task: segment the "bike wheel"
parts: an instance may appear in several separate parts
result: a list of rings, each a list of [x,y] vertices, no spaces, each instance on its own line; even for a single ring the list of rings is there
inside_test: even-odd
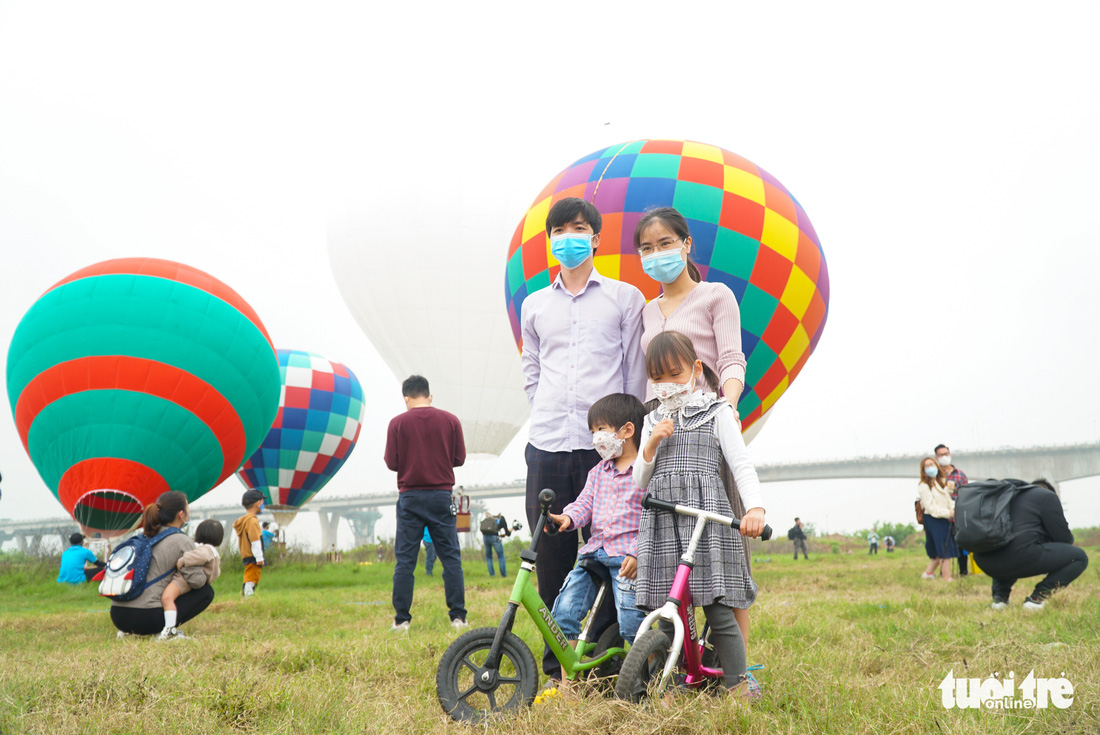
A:
[[[619,632],[619,625],[615,622],[605,630],[598,639],[590,658],[598,658],[612,648],[625,648],[625,643]],[[606,680],[618,675],[623,663],[623,656],[614,656],[586,672],[589,678],[599,680]]]
[[[615,693],[618,698],[637,703],[649,695],[651,687],[658,684],[669,653],[670,642],[667,636],[658,629],[651,629],[638,636],[623,662],[615,688]]]
[[[441,658],[436,677],[437,697],[444,711],[456,721],[479,722],[495,714],[529,706],[534,698],[538,684],[538,669],[529,648],[513,633],[507,632],[502,642],[501,655],[498,669],[486,670],[484,666],[496,634],[496,628],[479,628],[464,634],[452,643]]]

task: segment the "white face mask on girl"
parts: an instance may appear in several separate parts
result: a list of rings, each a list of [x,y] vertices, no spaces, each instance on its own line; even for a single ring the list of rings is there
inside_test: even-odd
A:
[[[609,460],[619,458],[622,454],[624,444],[625,440],[617,437],[615,432],[604,430],[599,430],[592,433],[593,447],[599,454],[603,460]]]
[[[684,406],[695,389],[695,377],[693,372],[691,380],[687,383],[680,383],[670,382],[653,384],[654,395],[660,402],[663,408],[670,411],[678,410]]]

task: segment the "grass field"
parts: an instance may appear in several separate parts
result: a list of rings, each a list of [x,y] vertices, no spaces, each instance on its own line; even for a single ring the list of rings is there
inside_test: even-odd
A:
[[[457,634],[448,624],[439,573],[428,579],[418,567],[413,629],[403,636],[389,633],[392,563],[362,563],[350,554],[338,565],[289,554],[266,570],[256,598],[240,600],[240,564],[227,559],[212,607],[184,628],[195,640],[161,643],[146,639],[116,640],[105,603],[90,586],[78,589],[55,584],[56,560],[0,559],[0,733],[433,733],[437,732],[578,733],[1095,733],[1100,732],[1100,583],[1097,547],[1089,547],[1091,565],[1082,578],[1034,614],[1019,607],[1031,585],[1019,584],[1008,611],[991,611],[987,577],[968,577],[949,584],[919,579],[926,559],[918,548],[868,558],[861,547],[856,553],[812,553],[810,561],[793,562],[785,540],[756,547],[754,571],[762,593],[753,609],[749,661],[767,665],[760,675],[765,697],[746,708],[720,696],[676,695],[662,707],[637,707],[591,694],[542,704],[519,716],[475,727],[450,723],[436,702],[434,676],[441,655]],[[1075,699],[1068,709],[945,710],[937,686],[952,669],[956,675],[983,679],[995,672],[1015,671],[1017,684],[1033,669],[1036,677],[1066,677],[1075,687]],[[471,557],[464,563],[471,625],[495,627],[512,582],[488,577],[484,564]],[[522,615],[515,630],[539,654],[533,625]]]

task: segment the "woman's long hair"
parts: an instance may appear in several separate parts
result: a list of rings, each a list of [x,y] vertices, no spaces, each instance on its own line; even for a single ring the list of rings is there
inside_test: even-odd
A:
[[[144,535],[151,538],[161,531],[163,527],[173,522],[180,511],[186,510],[188,505],[186,495],[178,491],[167,491],[159,496],[157,500],[146,507],[143,519]]]
[[[936,458],[931,456],[926,456],[921,460],[919,474],[920,472],[919,481],[925,484],[932,490],[932,479],[925,474],[924,468],[926,463],[931,460],[937,469],[937,476],[935,479],[940,488],[945,488],[947,481],[944,469],[938,462]]]
[[[656,375],[664,374],[679,366],[693,370],[695,362],[699,360],[691,341],[686,335],[675,331],[665,331],[656,335],[646,350],[645,363],[646,370],[651,379]],[[719,389],[719,377],[707,364],[702,363],[702,378],[714,391]],[[696,389],[700,387],[697,382]]]
[[[684,241],[691,237],[690,230],[686,220],[676,209],[669,207],[648,210],[639,221],[634,232],[633,241],[636,252],[639,250],[642,236],[649,227],[658,222],[662,223]],[[691,257],[690,251],[688,251],[686,265],[692,280],[696,282],[702,282],[701,274]]]

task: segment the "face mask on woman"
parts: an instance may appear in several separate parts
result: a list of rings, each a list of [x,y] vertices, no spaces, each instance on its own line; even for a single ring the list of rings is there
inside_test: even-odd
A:
[[[589,258],[592,252],[591,240],[593,235],[585,233],[563,233],[551,237],[551,253],[565,269],[572,270],[576,268]]]
[[[600,430],[593,433],[593,446],[603,460],[615,459],[621,456],[625,440],[617,437],[617,432],[613,432],[605,430]]]
[[[686,262],[681,258],[680,253],[683,249],[682,245],[678,250],[653,253],[641,258],[642,267],[645,273],[654,280],[666,284],[671,283],[677,279],[686,266]]]
[[[938,476],[938,469],[934,466],[929,465],[924,468],[924,471],[927,476],[931,478],[934,478]]]

